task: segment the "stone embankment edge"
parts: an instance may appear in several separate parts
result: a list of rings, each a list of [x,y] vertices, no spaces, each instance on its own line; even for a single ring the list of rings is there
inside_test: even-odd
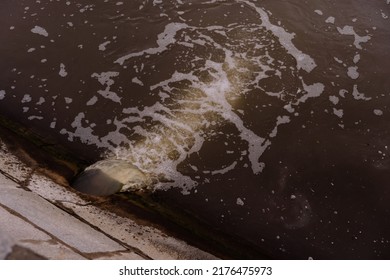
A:
[[[27,258],[64,259],[215,259],[216,257],[164,232],[150,224],[140,223],[135,219],[120,216],[115,213],[105,210],[98,206],[99,201],[91,200],[58,182],[66,182],[66,180],[54,180],[46,176],[49,171],[41,167],[32,159],[26,162],[15,155],[24,151],[11,151],[4,142],[0,140],[0,213],[0,258],[23,256]]]

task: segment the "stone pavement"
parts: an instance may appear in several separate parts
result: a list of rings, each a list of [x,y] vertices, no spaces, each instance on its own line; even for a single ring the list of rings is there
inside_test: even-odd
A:
[[[0,139],[0,259],[132,259],[136,260],[149,259],[216,259],[213,255],[194,247],[179,239],[169,236],[152,225],[142,224],[128,217],[123,217],[101,208],[68,187],[60,185],[42,174],[39,169],[26,165],[10,152],[6,145]]]

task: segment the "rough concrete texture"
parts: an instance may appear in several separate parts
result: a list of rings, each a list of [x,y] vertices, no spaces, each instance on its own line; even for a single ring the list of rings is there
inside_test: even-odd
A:
[[[65,245],[60,243],[44,232],[25,220],[10,213],[0,206],[0,224],[8,226],[2,226],[2,233],[0,233],[3,237],[6,235],[10,236],[12,235],[14,242],[11,243],[11,247],[17,244],[33,251],[36,253],[49,259],[86,259],[72,250],[72,249]]]
[[[5,259],[6,256],[12,252],[12,248],[15,244],[14,240],[7,234],[3,231],[0,228],[0,259]],[[1,224],[3,223],[1,222],[0,222]]]
[[[26,180],[31,173],[32,172],[32,168],[31,168],[22,162],[14,155],[9,151],[4,143],[3,143],[0,138],[0,170],[7,175],[12,176],[11,178],[16,181],[18,182],[22,182]]]
[[[125,250],[122,246],[110,239],[102,233],[95,230],[88,225],[84,223],[55,206],[33,193],[18,189],[5,189],[0,190],[0,204],[5,206],[27,219],[38,227],[43,229],[51,235],[56,237],[63,242],[85,253],[89,253]],[[89,236],[88,240],[84,236]]]
[[[18,184],[15,182],[4,176],[6,175],[2,174],[0,176],[0,188],[3,189],[7,189],[5,188],[11,189],[15,189],[13,188],[18,187]]]
[[[32,169],[21,162],[8,149],[0,140],[0,259],[14,258],[75,259],[131,259],[135,260],[144,259],[216,259],[213,255],[198,249],[179,239],[169,236],[151,225],[140,224],[128,217],[122,217],[94,205],[88,200],[79,196],[77,192],[58,184],[41,174],[37,168]]]
[[[29,249],[16,244],[15,240],[7,233],[3,231],[0,230],[0,260],[4,259],[8,259],[17,260],[15,259],[30,260],[45,259],[44,257]],[[0,215],[2,214],[4,213],[0,213]]]

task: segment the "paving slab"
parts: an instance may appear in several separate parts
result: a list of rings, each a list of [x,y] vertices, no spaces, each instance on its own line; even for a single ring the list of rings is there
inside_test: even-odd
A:
[[[59,242],[30,223],[15,215],[10,213],[5,209],[0,206],[0,225],[2,230],[1,234],[5,236],[12,236],[11,248],[17,245],[21,247],[27,248],[40,255],[48,259],[85,259],[84,257],[77,253],[67,246],[59,243]],[[0,253],[0,258],[4,257],[4,253]],[[0,249],[1,252],[4,249]],[[8,250],[4,250],[5,253]]]
[[[4,227],[1,227],[0,230],[0,260],[3,260],[6,256],[12,252],[12,248],[15,244],[15,242],[11,236],[2,229]]]
[[[5,175],[0,173],[0,187],[1,189],[8,188],[13,188],[18,187],[18,184],[10,179],[6,177],[5,176]]]
[[[51,237],[42,231],[35,227],[30,223],[13,214],[12,214],[5,209],[0,205],[0,223],[2,231],[13,237],[13,239],[19,241],[26,240],[47,241],[52,239]]]
[[[216,257],[208,253],[190,245],[183,241],[170,236],[155,228],[147,226],[142,226],[128,218],[118,216],[113,213],[101,210],[100,208],[90,205],[81,207],[70,203],[64,203],[65,206],[72,209],[74,213],[106,232],[109,232],[110,235],[134,248],[136,248],[144,253],[151,258],[164,260],[173,259],[216,259]]]
[[[0,188],[0,203],[18,213],[37,226],[65,243],[81,252],[88,253],[103,252],[118,251],[126,249],[105,235],[58,208],[36,194],[19,189]]]
[[[141,225],[129,218],[119,216],[115,214],[101,209],[93,205],[88,205],[88,201],[83,200],[74,193],[59,185],[49,179],[38,174],[33,174],[27,187],[40,195],[53,202],[60,202],[64,207],[69,209],[78,216],[85,220],[89,223],[131,247],[139,250],[152,259],[216,259],[216,257],[210,254],[190,245],[183,241],[167,235],[154,227]]]

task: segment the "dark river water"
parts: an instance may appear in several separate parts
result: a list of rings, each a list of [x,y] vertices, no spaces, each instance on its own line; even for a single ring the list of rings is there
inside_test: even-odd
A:
[[[159,182],[151,186],[167,204],[172,203],[216,228],[251,244],[272,258],[351,258],[378,259],[390,257],[390,0],[277,0],[239,0],[233,1],[203,0],[121,0],[68,0],[0,0],[0,113],[58,141],[84,158],[95,160],[103,158],[116,158],[128,160]]]

